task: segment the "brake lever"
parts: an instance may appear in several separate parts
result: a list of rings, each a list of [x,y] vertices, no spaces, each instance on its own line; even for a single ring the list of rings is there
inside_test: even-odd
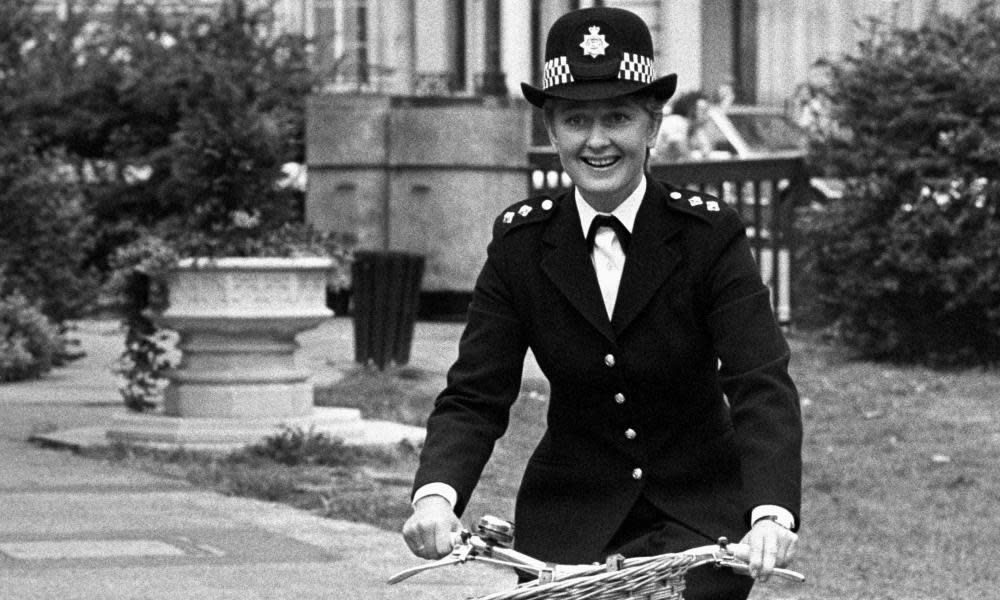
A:
[[[729,568],[739,574],[749,576],[750,572],[749,565],[737,559],[730,559],[722,558],[715,561],[716,566]],[[803,574],[793,570],[775,567],[772,571],[772,574],[788,580],[803,583],[806,579]]]
[[[453,542],[453,551],[448,555],[435,561],[407,569],[396,574],[389,578],[388,583],[393,584],[425,571],[456,564],[462,564],[472,559],[476,559],[476,548],[470,542],[471,537],[466,530],[465,531],[455,534]]]
[[[463,563],[467,558],[460,558],[454,553],[441,559],[404,570],[390,577],[387,582],[389,584],[394,584],[409,578],[422,572],[442,567]]]

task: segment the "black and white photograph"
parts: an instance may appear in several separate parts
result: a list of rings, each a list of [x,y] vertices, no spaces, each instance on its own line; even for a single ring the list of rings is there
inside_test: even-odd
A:
[[[0,0],[0,599],[21,600],[955,600],[1000,598],[994,549],[1000,516],[1000,0]]]

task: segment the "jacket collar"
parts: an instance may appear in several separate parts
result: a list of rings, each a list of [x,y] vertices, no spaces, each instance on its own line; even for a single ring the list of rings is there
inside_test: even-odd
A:
[[[679,252],[666,243],[682,230],[684,217],[671,211],[666,189],[647,175],[647,190],[638,211],[626,260],[613,317],[609,323],[584,236],[580,228],[580,218],[571,192],[567,192],[559,201],[561,209],[552,219],[542,237],[549,251],[542,259],[541,267],[557,288],[586,320],[613,342],[629,326],[648,304],[681,260]]]
[[[633,229],[639,207],[640,207],[646,191],[648,178],[644,175],[639,185],[627,199],[609,213],[601,213],[594,209],[583,197],[578,188],[574,188],[574,199],[580,218],[582,230],[586,237],[594,217],[599,214],[609,214],[615,216],[625,227],[631,233]]]

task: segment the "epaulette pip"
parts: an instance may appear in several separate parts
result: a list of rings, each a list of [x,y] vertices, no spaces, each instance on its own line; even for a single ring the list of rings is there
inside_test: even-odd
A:
[[[721,213],[725,208],[724,203],[711,195],[692,190],[670,187],[667,194],[669,207],[681,212],[692,215],[708,222],[712,222],[714,217]]]
[[[555,213],[558,205],[550,196],[544,195],[529,198],[521,202],[516,203],[508,207],[497,217],[496,226],[504,235],[524,225],[545,221]]]

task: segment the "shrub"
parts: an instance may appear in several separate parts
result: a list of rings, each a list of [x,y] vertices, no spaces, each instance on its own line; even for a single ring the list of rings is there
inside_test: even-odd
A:
[[[278,33],[272,8],[248,9],[246,0],[223,0],[214,16],[199,12],[184,16],[159,11],[156,3],[119,3],[113,13],[96,17],[88,3],[75,8],[67,20],[40,19],[32,9],[36,0],[14,0],[0,9],[0,74],[0,128],[24,133],[34,154],[60,150],[66,154],[63,166],[82,187],[85,211],[95,219],[93,242],[82,250],[88,264],[104,270],[117,246],[133,242],[142,230],[156,229],[166,240],[195,231],[212,238],[226,237],[241,216],[259,221],[263,233],[302,219],[304,192],[278,183],[285,178],[281,165],[304,159],[305,100],[314,82],[308,64],[307,39]]]
[[[97,296],[98,276],[84,265],[89,243],[89,230],[92,220],[86,213],[79,187],[59,175],[60,158],[56,157],[36,157],[21,144],[9,139],[0,143],[0,268],[5,272],[5,282],[0,282],[0,296],[17,290],[36,303],[42,312],[56,322],[79,317],[91,308]]]
[[[947,364],[994,363],[1000,359],[1000,192],[1000,102],[994,91],[1000,88],[1000,18],[995,2],[979,4],[965,16],[934,15],[918,30],[902,29],[873,21],[870,37],[833,69],[831,97],[835,128],[812,145],[811,162],[826,174],[847,179],[848,185],[842,198],[817,207],[800,222],[807,248],[806,268],[817,283],[818,300],[838,337],[866,357]]]
[[[268,436],[262,441],[228,456],[231,463],[262,458],[288,466],[313,465],[332,467],[349,467],[367,463],[390,464],[404,457],[413,457],[417,451],[412,445],[405,441],[394,446],[353,446],[345,444],[343,440],[312,428],[307,429],[285,426],[276,434]]]
[[[119,377],[118,389],[128,409],[139,412],[156,408],[161,404],[167,383],[166,371],[180,365],[180,356],[175,347],[176,341],[170,332],[159,330],[146,313],[147,309],[162,307],[166,301],[166,293],[160,275],[177,260],[176,251],[168,244],[155,236],[144,235],[135,242],[118,249],[110,261],[112,271],[106,290],[108,297],[105,302],[115,307],[121,314],[126,333],[125,348],[111,370]]]
[[[358,449],[345,445],[341,439],[332,438],[327,434],[310,429],[285,427],[280,433],[267,437],[260,443],[250,447],[247,452],[251,455],[266,457],[276,462],[292,466],[302,464],[314,464],[328,466],[347,466],[359,462]]]
[[[0,382],[16,381],[38,377],[51,369],[54,358],[61,348],[57,329],[45,316],[22,295],[14,294],[0,299]]]

